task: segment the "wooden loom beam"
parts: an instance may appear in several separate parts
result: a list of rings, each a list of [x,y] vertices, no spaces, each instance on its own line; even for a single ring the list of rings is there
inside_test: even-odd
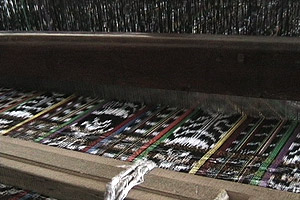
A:
[[[65,150],[31,142],[1,136],[0,139],[0,176],[1,182],[18,186],[27,189],[34,190],[40,193],[54,197],[64,199],[102,199],[106,188],[106,184],[110,181],[112,177],[125,170],[119,166],[128,165],[132,163],[71,151]],[[146,175],[144,183],[132,189],[128,196],[129,199],[200,199],[213,200],[226,191],[232,200],[277,199],[297,199],[300,195],[260,187],[214,179],[156,168]]]
[[[243,37],[209,36],[126,34],[26,34],[0,33],[0,46],[1,86],[20,87],[25,89],[50,90],[68,92],[86,91],[87,94],[94,94],[99,85],[118,85],[122,87],[137,87],[184,91],[283,99],[300,100],[300,84],[298,80],[300,76],[300,42],[298,38]],[[49,147],[12,138],[0,137],[0,180],[7,184],[12,184],[58,198],[71,199],[98,199],[102,197],[105,190],[105,184],[123,169],[116,166],[130,163]],[[175,199],[213,199],[225,190],[232,199],[297,199],[299,195],[258,187],[158,169],[154,169],[146,178],[145,183],[133,189],[128,197],[132,199]]]
[[[0,52],[1,78],[0,83],[9,86],[36,89],[62,90],[71,92],[80,90],[94,93],[99,85],[111,85],[184,91],[268,98],[298,100],[300,99],[300,84],[298,80],[300,75],[300,38],[293,38],[234,36],[188,35],[158,34],[64,34],[54,33],[50,34],[44,33],[0,33]]]

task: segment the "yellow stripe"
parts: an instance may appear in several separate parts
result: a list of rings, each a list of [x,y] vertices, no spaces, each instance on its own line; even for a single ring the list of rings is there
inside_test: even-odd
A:
[[[87,108],[89,106],[102,99],[96,98],[92,100],[90,100],[92,101],[88,103],[83,105],[78,109],[73,111],[60,119],[62,121],[77,113],[78,113],[83,110]],[[100,103],[99,101],[98,103]]]
[[[6,135],[10,133],[12,131],[16,129],[33,120],[50,111],[53,109],[54,109],[65,103],[74,98],[75,98],[75,95],[72,95],[70,96],[56,104],[44,110],[30,118],[26,120],[25,120],[18,124],[8,129],[3,131],[0,135]]]
[[[195,174],[206,161],[218,150],[221,146],[233,133],[247,118],[246,114],[245,116],[244,114],[242,117],[235,126],[232,127],[220,141],[216,144],[214,148],[208,151],[196,164],[190,171],[189,173],[191,174]]]

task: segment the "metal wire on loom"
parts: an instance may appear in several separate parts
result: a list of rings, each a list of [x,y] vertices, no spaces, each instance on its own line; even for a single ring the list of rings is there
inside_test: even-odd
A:
[[[133,32],[178,33],[213,34],[238,35],[295,36],[300,36],[300,2],[296,0],[186,0],[182,1],[160,0],[112,0],[108,1],[96,0],[89,0],[85,1],[75,0],[59,0],[55,1],[45,0],[22,0],[18,1],[14,0],[0,0],[0,30],[5,31],[78,31],[105,32]]]

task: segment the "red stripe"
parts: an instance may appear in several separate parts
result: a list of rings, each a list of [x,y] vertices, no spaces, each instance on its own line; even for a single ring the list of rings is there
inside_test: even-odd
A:
[[[124,126],[128,123],[136,118],[147,110],[149,109],[147,107],[141,110],[137,113],[135,114],[131,117],[124,121],[120,124],[117,126],[112,130],[100,136],[97,140],[93,142],[88,146],[81,151],[85,152],[88,151],[90,149],[95,145],[118,130]]]
[[[156,136],[149,141],[149,142],[145,144],[139,149],[132,154],[127,160],[128,161],[132,161],[138,156],[145,150],[154,143],[158,140],[164,135],[172,129],[185,118],[195,109],[193,108],[191,108],[191,109],[187,111],[176,120],[163,130]]]
[[[32,98],[36,97],[37,96],[39,95],[33,95],[31,96],[30,96],[25,99],[21,99],[15,103],[9,106],[10,107],[2,108],[4,109],[0,110],[0,113],[4,112],[14,107],[16,107],[16,106],[21,104],[31,99]]]
[[[29,193],[25,191],[23,191],[19,193],[8,199],[11,200],[18,200],[22,198],[23,197]]]

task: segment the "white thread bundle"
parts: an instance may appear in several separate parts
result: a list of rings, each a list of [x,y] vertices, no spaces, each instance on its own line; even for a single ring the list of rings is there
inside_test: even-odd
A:
[[[140,160],[136,162],[126,170],[121,172],[120,174],[114,177],[113,177],[111,182],[107,184],[107,189],[105,195],[105,200],[121,200],[125,199],[131,188],[144,182],[144,175],[150,171],[157,166],[153,161],[145,160]]]
[[[214,200],[229,200],[229,196],[227,192],[225,191],[227,190],[221,190],[221,192],[219,194]]]

